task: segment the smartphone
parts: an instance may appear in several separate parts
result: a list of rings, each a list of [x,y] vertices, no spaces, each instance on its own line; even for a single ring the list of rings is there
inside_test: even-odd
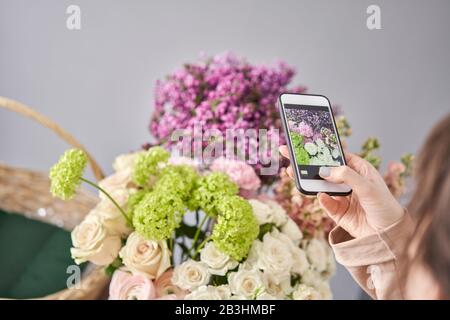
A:
[[[319,176],[319,169],[322,167],[328,167],[346,165],[345,159],[335,122],[330,103],[327,97],[320,95],[283,93],[279,97],[280,113],[290,155],[291,163],[295,176],[295,181],[297,189],[302,193],[308,195],[315,195],[320,192],[326,193],[330,195],[339,195],[344,196],[350,194],[352,190],[348,185],[332,183],[325,180]]]

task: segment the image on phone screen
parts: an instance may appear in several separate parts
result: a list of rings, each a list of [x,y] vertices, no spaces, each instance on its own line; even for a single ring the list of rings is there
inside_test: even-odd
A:
[[[339,166],[344,164],[343,157],[338,139],[333,122],[332,115],[328,107],[324,106],[293,105],[288,104],[284,105],[287,123],[293,151],[301,178],[306,179],[321,179],[318,174],[320,167],[327,166]]]

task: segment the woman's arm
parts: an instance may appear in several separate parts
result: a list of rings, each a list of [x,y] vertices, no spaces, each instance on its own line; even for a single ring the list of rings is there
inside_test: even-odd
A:
[[[399,271],[405,260],[406,242],[413,227],[410,218],[390,192],[378,171],[367,161],[355,155],[346,153],[347,166],[333,167],[322,167],[319,173],[325,180],[335,183],[344,183],[352,187],[352,195],[345,197],[335,197],[322,193],[318,194],[318,198],[322,207],[335,222],[337,226],[330,234],[330,242],[336,256],[337,261],[347,267],[361,287],[365,289],[372,297],[380,299],[400,299],[404,297],[401,291]],[[286,146],[282,146],[279,151],[283,156],[288,157],[288,151]],[[287,172],[292,176],[292,168],[288,168]]]
[[[401,220],[379,232],[356,239],[343,229],[338,226],[333,229],[329,236],[329,242],[335,254],[336,260],[341,264],[346,267],[353,277],[364,290],[374,299],[404,299],[404,289],[402,275],[402,270],[404,270],[404,264],[407,260],[406,253],[404,249],[414,227],[409,215],[405,214]]]

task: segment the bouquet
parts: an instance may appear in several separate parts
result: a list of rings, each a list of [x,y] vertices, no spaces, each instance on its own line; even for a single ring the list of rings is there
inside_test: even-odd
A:
[[[301,299],[331,299],[331,293],[328,282],[335,268],[332,252],[321,237],[303,237],[302,231],[277,202],[268,197],[257,195],[261,182],[253,168],[242,161],[218,158],[207,167],[202,166],[192,159],[173,157],[163,147],[153,147],[148,150],[119,156],[113,163],[114,173],[97,184],[83,178],[83,172],[87,159],[84,151],[73,149],[65,152],[50,172],[52,195],[69,200],[81,182],[87,183],[99,190],[99,203],[72,232],[72,256],[77,264],[88,261],[101,266],[112,276],[109,293],[111,299]]]

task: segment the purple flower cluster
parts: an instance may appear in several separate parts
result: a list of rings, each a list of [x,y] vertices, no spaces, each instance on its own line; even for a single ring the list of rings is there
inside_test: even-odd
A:
[[[332,120],[328,112],[318,111],[295,109],[290,109],[290,115],[288,116],[289,120],[293,121],[297,120],[302,122],[298,124],[300,127],[306,124],[310,126],[315,133],[320,133],[322,127],[333,128]]]
[[[225,53],[194,63],[185,64],[182,68],[172,73],[164,80],[157,82],[155,93],[155,109],[150,124],[150,131],[159,143],[170,147],[175,143],[169,139],[175,129],[193,130],[194,126],[202,125],[202,130],[218,129],[224,136],[227,129],[267,129],[270,133],[281,128],[276,102],[280,93],[288,91],[287,87],[295,74],[294,69],[283,62],[279,62],[271,66],[261,65],[253,65],[229,53]],[[246,153],[250,146],[258,145],[258,139],[254,141],[246,141],[244,148]],[[289,89],[290,92],[302,92],[306,90],[301,87]],[[261,166],[259,162],[255,168],[258,173]],[[280,135],[282,144],[285,139]]]

